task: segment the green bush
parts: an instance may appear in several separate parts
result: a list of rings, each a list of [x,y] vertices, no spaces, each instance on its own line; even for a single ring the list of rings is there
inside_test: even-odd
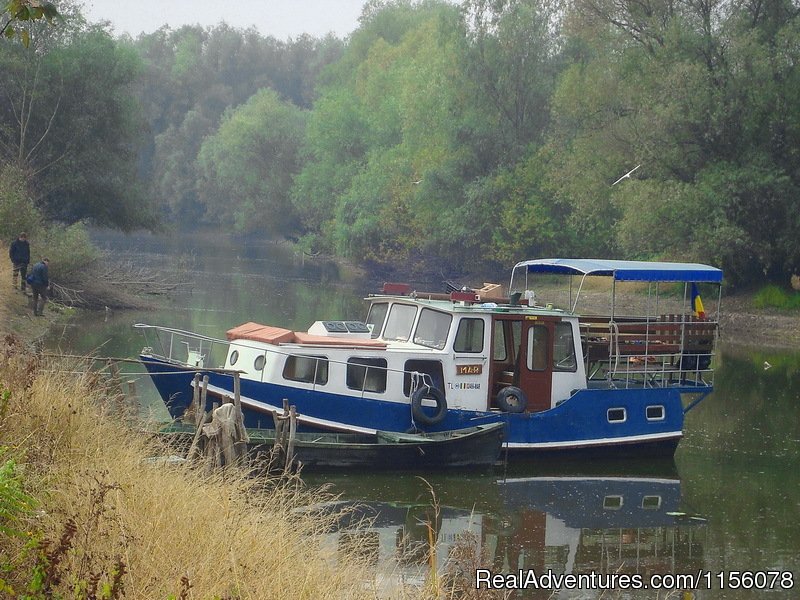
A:
[[[755,296],[753,302],[754,306],[758,308],[800,309],[800,293],[796,292],[790,292],[776,285],[768,285],[759,290]]]
[[[49,270],[50,278],[55,281],[62,282],[73,280],[75,275],[86,271],[87,267],[99,258],[100,253],[92,243],[85,226],[80,223],[67,226],[61,225],[51,225],[41,232],[39,239],[31,241],[32,253],[32,261],[38,261],[41,257],[46,256],[50,259]]]
[[[33,508],[34,503],[32,498],[26,494],[21,478],[17,471],[16,462],[12,459],[4,457],[7,451],[4,447],[0,447],[0,534],[7,535],[23,535],[17,528],[21,518]]]
[[[21,232],[27,232],[30,243],[32,264],[47,256],[51,261],[49,270],[51,278],[59,282],[69,281],[74,275],[99,258],[99,252],[92,244],[85,226],[81,223],[66,225],[45,222],[32,199],[26,174],[16,166],[6,164],[0,166],[0,238],[8,244]]]
[[[25,173],[20,169],[11,165],[0,165],[0,236],[6,243],[10,243],[20,232],[26,232],[33,237],[41,229],[42,223],[41,214],[35,206],[29,192]]]

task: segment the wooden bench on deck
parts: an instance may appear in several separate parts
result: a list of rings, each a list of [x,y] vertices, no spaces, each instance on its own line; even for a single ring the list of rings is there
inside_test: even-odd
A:
[[[621,317],[614,319],[613,324],[609,317],[582,317],[580,325],[585,357],[589,364],[613,360],[620,357],[629,357],[633,361],[661,366],[668,363],[676,367],[681,356],[710,356],[713,350],[716,333],[717,323],[689,315],[673,315],[660,316],[651,320],[633,317]]]

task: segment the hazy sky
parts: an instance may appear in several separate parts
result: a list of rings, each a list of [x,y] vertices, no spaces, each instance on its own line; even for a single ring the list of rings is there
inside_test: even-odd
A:
[[[272,35],[280,40],[306,33],[319,37],[331,32],[343,38],[357,28],[357,21],[366,0],[238,0],[234,2],[223,0],[85,0],[84,13],[91,22],[110,21],[116,34],[128,33],[134,37],[143,32],[151,32],[166,24],[175,29],[186,24],[199,24],[203,26],[212,26],[224,21],[230,25],[239,28],[256,27],[262,35]]]

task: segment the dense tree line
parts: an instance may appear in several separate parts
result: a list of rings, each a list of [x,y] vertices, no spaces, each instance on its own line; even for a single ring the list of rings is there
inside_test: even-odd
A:
[[[0,149],[3,161],[36,174],[37,203],[47,215],[68,222],[86,219],[130,229],[170,219],[176,224],[217,223],[243,232],[297,238],[310,249],[332,252],[368,264],[422,264],[451,271],[507,266],[519,259],[548,254],[705,261],[723,266],[732,282],[785,281],[800,269],[800,220],[796,201],[800,179],[800,3],[793,0],[506,0],[373,0],[366,5],[357,30],[347,39],[301,37],[284,41],[229,27],[165,29],[135,39],[114,39],[102,26],[86,24],[75,9],[67,10],[66,25],[30,35],[37,52],[26,54],[21,44],[0,43],[4,92],[0,101]]]

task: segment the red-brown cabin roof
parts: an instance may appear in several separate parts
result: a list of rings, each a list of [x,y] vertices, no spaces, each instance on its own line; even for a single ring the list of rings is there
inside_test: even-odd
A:
[[[313,335],[301,332],[294,332],[290,330],[278,327],[263,325],[253,322],[249,322],[228,330],[226,334],[229,341],[236,340],[245,340],[263,342],[275,345],[286,343],[313,345],[384,348],[388,345],[382,341],[367,338],[333,337]]]

